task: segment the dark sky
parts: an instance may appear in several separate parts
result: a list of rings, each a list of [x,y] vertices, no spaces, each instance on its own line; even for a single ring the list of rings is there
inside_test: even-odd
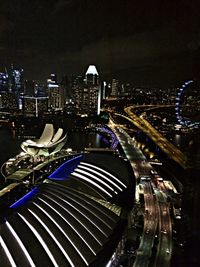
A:
[[[84,73],[89,64],[96,64],[101,76],[106,77],[107,74],[124,79],[130,80],[137,84],[166,86],[169,84],[176,85],[190,78],[199,78],[200,56],[200,6],[199,1],[185,0],[137,0],[60,0],[56,1],[50,0],[43,1],[33,0],[0,0],[0,67],[8,66],[12,63],[19,67],[24,67],[25,78],[45,80],[51,72],[56,72],[60,77],[61,74]]]

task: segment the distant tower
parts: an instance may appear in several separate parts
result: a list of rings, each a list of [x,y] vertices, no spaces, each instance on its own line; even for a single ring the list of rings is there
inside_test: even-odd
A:
[[[0,92],[8,92],[9,85],[8,82],[8,75],[9,74],[0,72]]]
[[[94,65],[90,65],[87,70],[85,74],[85,78],[83,81],[82,76],[78,76],[74,77],[72,85],[72,99],[75,104],[76,109],[79,115],[99,114],[100,113],[101,93],[101,87],[99,83],[99,75],[95,66]]]
[[[51,83],[58,84],[57,77],[57,75],[53,73],[50,75]]]
[[[104,80],[102,83],[102,91],[101,89],[102,93],[101,99],[102,97],[102,99],[106,99],[106,88],[107,84]]]
[[[99,75],[95,66],[96,65],[90,65],[87,70],[85,74],[85,82],[86,84],[95,85],[99,85]]]
[[[111,95],[113,97],[117,97],[119,93],[119,80],[115,79],[112,79]]]
[[[33,80],[25,80],[24,85],[24,91],[25,95],[31,96],[35,96],[35,81]]]
[[[19,68],[18,69],[14,68],[13,63],[11,66],[11,76],[10,74],[11,82],[10,80],[11,84],[11,92],[12,92],[18,95],[22,92],[23,92],[23,79],[22,75],[23,73],[23,69]]]
[[[90,95],[88,95],[90,111],[97,114],[98,115],[100,114],[101,98],[101,87],[99,83],[99,75],[98,73],[95,65],[90,65],[87,70],[85,74],[85,84],[87,85],[88,93]]]
[[[65,109],[64,108],[64,104],[65,100],[64,99],[64,88],[62,88],[59,86],[57,82],[57,78],[55,74],[51,74],[50,80],[49,78],[47,81],[47,87],[48,105],[48,109],[56,111]]]
[[[37,117],[41,114],[42,114],[47,111],[48,99],[48,97],[39,97],[25,96],[23,97],[24,113],[27,114],[35,114],[35,117]]]

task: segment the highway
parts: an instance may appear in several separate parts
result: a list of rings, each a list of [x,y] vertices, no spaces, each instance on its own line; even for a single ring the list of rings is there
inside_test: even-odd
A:
[[[172,250],[172,225],[170,215],[169,204],[167,201],[166,188],[164,183],[157,181],[156,186],[151,177],[150,171],[154,169],[152,167],[148,162],[143,154],[140,149],[136,147],[133,139],[121,128],[110,119],[109,126],[113,131],[116,135],[119,140],[128,160],[130,161],[138,183],[143,187],[144,201],[144,225],[140,243],[137,253],[135,261],[133,267],[142,267],[149,266],[151,255],[152,257],[152,249],[154,245],[156,233],[158,233],[158,239],[157,252],[155,258],[153,258],[153,265],[151,266],[158,267],[162,266],[165,267],[169,267],[171,258]],[[150,178],[141,182],[140,178],[145,176]]]
[[[144,266],[148,267],[149,265],[149,260],[151,256],[154,243],[154,239],[156,232],[158,221],[157,203],[154,199],[150,181],[143,184],[144,196],[145,207],[144,222],[144,226],[140,244],[138,249],[137,252],[137,256],[135,261],[133,267]]]
[[[139,247],[137,251],[137,255],[133,267],[144,267],[149,265],[149,260],[151,256],[154,239],[157,227],[158,219],[157,205],[154,198],[150,182],[146,182],[142,184],[144,192],[145,211],[144,220],[144,226]],[[148,175],[150,171],[151,167],[143,154],[140,149],[134,146],[134,142],[130,136],[121,128],[119,128],[110,118],[109,126],[117,136],[124,151],[131,164],[136,177],[139,181],[140,175]]]
[[[166,196],[164,192],[158,189],[154,189],[155,194],[157,201],[159,204],[158,208],[159,216],[158,235],[159,241],[157,249],[157,252],[154,264],[154,267],[158,267],[161,266],[166,267],[170,267],[170,263],[172,251],[172,226],[170,214],[169,205],[166,200]]]
[[[171,158],[180,164],[183,168],[187,168],[188,166],[187,157],[175,146],[171,143],[161,134],[147,121],[143,118],[142,117],[138,117],[133,111],[134,106],[129,106],[123,110],[127,113],[128,117],[118,113],[114,113],[114,114],[122,117],[129,120],[132,123],[141,130],[147,135],[159,146],[161,150],[165,153]]]

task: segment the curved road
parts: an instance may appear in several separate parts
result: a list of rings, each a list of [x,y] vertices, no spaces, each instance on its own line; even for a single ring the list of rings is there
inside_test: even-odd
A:
[[[130,106],[124,109],[124,110],[128,115],[130,118],[132,123],[135,125],[151,138],[166,154],[177,162],[186,169],[188,166],[187,157],[178,149],[171,143],[161,134],[147,121],[143,118],[139,117],[135,114],[133,112],[133,106]],[[120,116],[127,117],[120,114],[116,114]]]
[[[157,267],[163,266],[164,267],[169,267],[171,258],[172,250],[172,226],[169,207],[169,203],[167,201],[166,189],[162,182],[159,182],[156,188],[151,180],[147,181],[147,180],[142,183],[144,195],[145,209],[144,222],[144,226],[140,244],[137,253],[136,259],[134,263],[133,267],[142,267],[149,266],[149,262],[151,257],[156,231],[158,228],[158,240],[157,253],[152,266]],[[109,126],[117,136],[124,151],[132,166],[137,178],[146,175],[150,176],[150,170],[152,168],[141,151],[141,150],[134,146],[134,142],[132,138],[121,128],[111,120],[110,121]],[[126,117],[120,114],[118,114],[121,116]]]

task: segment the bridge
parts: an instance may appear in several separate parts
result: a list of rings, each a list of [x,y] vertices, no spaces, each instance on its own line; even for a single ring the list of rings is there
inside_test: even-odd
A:
[[[185,169],[189,167],[188,164],[188,160],[186,156],[175,146],[171,143],[161,134],[146,120],[143,118],[137,116],[133,111],[133,106],[128,107],[123,110],[127,113],[131,120],[130,121],[134,124],[140,129],[147,135],[159,146],[161,150]],[[118,114],[116,115],[120,115],[122,114]]]

